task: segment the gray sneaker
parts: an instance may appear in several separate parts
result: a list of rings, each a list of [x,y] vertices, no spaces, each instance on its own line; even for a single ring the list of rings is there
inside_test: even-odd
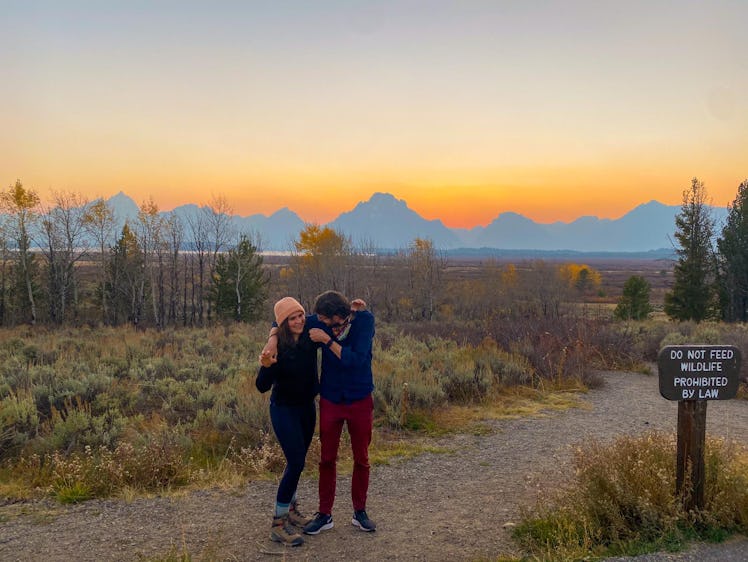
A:
[[[321,531],[330,529],[334,527],[332,516],[330,515],[317,512],[313,520],[303,528],[304,534],[314,535],[319,534]]]
[[[355,510],[352,520],[352,525],[358,527],[361,531],[372,532],[376,530],[376,526],[375,522],[370,519],[367,514],[365,510]]]

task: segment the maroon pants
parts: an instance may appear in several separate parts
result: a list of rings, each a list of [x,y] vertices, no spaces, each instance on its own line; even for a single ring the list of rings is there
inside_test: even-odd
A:
[[[354,510],[363,510],[366,506],[370,469],[368,451],[372,436],[373,418],[373,399],[371,395],[363,399],[349,404],[336,404],[323,398],[320,399],[320,425],[321,459],[319,467],[319,513],[331,514],[335,498],[336,484],[336,466],[337,456],[343,424],[347,422],[347,427],[350,437],[354,463],[353,467],[351,495]]]

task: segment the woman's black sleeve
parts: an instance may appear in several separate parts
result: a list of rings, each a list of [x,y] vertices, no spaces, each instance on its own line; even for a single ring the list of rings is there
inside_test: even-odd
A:
[[[274,369],[271,367],[260,367],[255,381],[257,389],[262,393],[266,392],[271,389],[274,381]]]

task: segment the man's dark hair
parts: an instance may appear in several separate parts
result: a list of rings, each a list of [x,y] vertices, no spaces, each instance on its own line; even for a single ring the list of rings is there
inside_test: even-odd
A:
[[[350,313],[350,303],[347,298],[337,291],[326,291],[318,296],[314,305],[314,312],[330,318],[337,315],[343,318],[347,317]]]

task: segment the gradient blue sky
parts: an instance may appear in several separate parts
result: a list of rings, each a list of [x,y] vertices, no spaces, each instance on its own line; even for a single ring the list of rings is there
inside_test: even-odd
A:
[[[107,197],[122,189],[139,202],[152,197],[163,210],[188,202],[203,203],[222,194],[238,214],[270,213],[286,205],[306,220],[325,223],[378,190],[392,193],[426,218],[440,218],[449,226],[485,225],[503,211],[516,211],[542,223],[588,215],[614,218],[651,199],[677,205],[694,175],[703,180],[715,205],[726,206],[748,174],[748,50],[745,33],[748,1],[619,2],[351,1],[202,2],[0,1],[0,67],[4,83],[0,93],[0,180],[7,186],[18,178],[45,197],[55,190]]]

